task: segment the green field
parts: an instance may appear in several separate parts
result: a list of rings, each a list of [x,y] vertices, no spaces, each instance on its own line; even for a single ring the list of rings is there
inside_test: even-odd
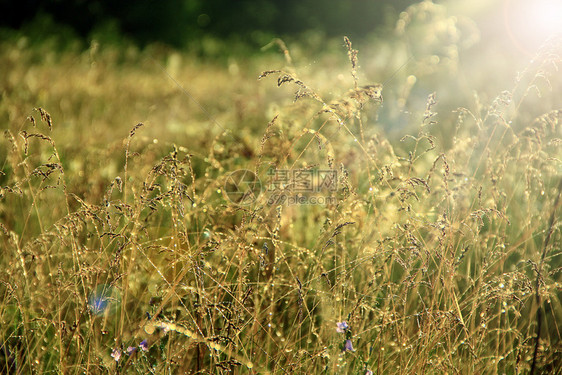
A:
[[[142,49],[128,42],[36,40],[16,33],[0,41],[0,267],[0,373],[89,374],[120,373],[191,374],[495,374],[560,373],[562,366],[562,78],[559,69],[562,40],[552,39],[530,59],[512,60],[481,38],[473,23],[447,14],[443,7],[425,1],[402,14],[391,31],[356,42],[310,34],[300,40],[274,40],[260,50],[208,38],[197,51],[182,51],[154,43]],[[286,204],[298,198],[306,204]]]

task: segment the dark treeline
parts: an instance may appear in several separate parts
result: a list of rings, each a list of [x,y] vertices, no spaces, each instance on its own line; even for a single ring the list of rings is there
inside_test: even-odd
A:
[[[360,37],[370,32],[417,0],[149,0],[124,1],[106,0],[22,0],[18,2],[9,0],[0,0],[0,27],[15,29],[28,26],[39,19],[49,18],[54,24],[67,26],[79,36],[88,37],[92,31],[110,27],[142,45],[149,42],[158,41],[176,46],[180,46],[204,34],[224,38],[234,36],[243,38],[255,36],[255,32],[284,36],[300,33],[309,30],[317,30],[328,36],[333,36],[345,34],[354,37]]]

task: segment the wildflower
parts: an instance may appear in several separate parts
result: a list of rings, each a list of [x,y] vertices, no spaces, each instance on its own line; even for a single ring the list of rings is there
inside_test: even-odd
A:
[[[337,325],[336,331],[339,333],[344,333],[347,329],[348,331],[349,327],[346,321],[341,321],[343,322],[338,322]]]
[[[343,351],[345,352],[348,351],[353,352],[356,350],[353,347],[351,340],[347,339],[349,340],[346,340],[343,347]]]
[[[146,338],[145,340],[144,340],[139,344],[139,348],[143,351],[148,351],[148,346]]]
[[[168,333],[171,329],[169,324],[162,322],[160,322],[159,327],[163,332],[164,334]]]
[[[137,349],[136,347],[129,346],[126,351],[127,355],[130,355],[134,353]]]
[[[371,370],[367,369],[365,373],[365,375],[373,375],[373,372]]]
[[[121,352],[117,349],[113,349],[112,354],[111,352],[111,357],[112,357],[116,360],[114,361],[119,361],[119,360],[121,356]]]

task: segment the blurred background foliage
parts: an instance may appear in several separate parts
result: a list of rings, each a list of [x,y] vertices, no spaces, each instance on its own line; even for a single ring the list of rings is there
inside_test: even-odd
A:
[[[530,10],[549,0],[537,0],[532,7],[523,0],[457,0],[453,1],[377,0],[320,1],[274,0],[176,0],[116,2],[106,0],[80,1],[61,0],[9,2],[2,0],[0,4],[0,51],[5,69],[5,95],[27,92],[26,103],[20,112],[7,115],[0,107],[0,119],[17,117],[39,104],[64,117],[61,103],[66,101],[67,87],[61,87],[59,98],[50,77],[37,66],[47,69],[56,61],[67,78],[75,71],[73,93],[77,97],[77,83],[83,84],[87,105],[92,103],[92,86],[100,87],[100,106],[111,119],[99,119],[103,123],[115,121],[117,113],[123,113],[123,106],[115,101],[105,102],[105,89],[122,81],[110,73],[124,74],[108,67],[126,67],[128,74],[139,68],[135,84],[145,90],[117,90],[135,96],[134,103],[141,103],[134,113],[144,121],[173,117],[167,123],[183,123],[187,119],[177,117],[186,110],[186,97],[164,73],[162,68],[184,86],[213,116],[222,116],[237,107],[238,114],[230,122],[243,123],[245,128],[260,129],[275,113],[276,105],[290,105],[293,99],[290,92],[256,83],[255,79],[264,69],[283,68],[293,69],[329,101],[342,95],[353,85],[342,37],[349,36],[359,53],[359,84],[384,84],[384,105],[372,109],[370,114],[389,135],[400,138],[405,130],[417,125],[416,111],[424,108],[428,95],[437,91],[444,142],[448,142],[456,108],[471,105],[475,108],[491,102],[501,91],[515,87],[527,87],[516,76],[529,68],[529,62],[545,40],[548,31],[538,32],[547,14],[555,14],[554,8],[545,8],[537,19]],[[527,111],[531,119],[553,107],[553,101],[537,94],[537,101]],[[168,103],[170,98],[162,94],[163,87],[175,92],[180,109],[171,111],[168,104],[158,111],[160,99]],[[208,114],[195,107],[188,109],[202,121],[209,121]],[[292,62],[286,63],[278,37],[290,51]],[[556,90],[545,83],[532,86],[540,91]],[[85,65],[77,71],[77,59]],[[146,103],[138,97],[143,95],[150,98]],[[527,94],[515,92],[516,98]],[[36,88],[40,81],[43,85],[42,90]]]
[[[62,0],[36,1],[28,0],[23,2],[3,1],[1,11],[3,15],[0,26],[10,29],[27,29],[39,35],[46,30],[66,35],[73,34],[85,38],[100,32],[122,34],[142,46],[152,42],[161,42],[176,47],[185,47],[204,36],[213,36],[219,38],[232,38],[261,43],[264,37],[293,35],[314,30],[329,37],[344,34],[357,38],[366,35],[380,27],[393,22],[397,15],[416,0],[371,1],[367,0],[335,1],[312,0],[303,2],[298,0],[143,0],[127,2],[104,0],[84,1]]]

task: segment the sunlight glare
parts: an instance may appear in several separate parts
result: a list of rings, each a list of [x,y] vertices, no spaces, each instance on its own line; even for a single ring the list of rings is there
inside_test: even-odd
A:
[[[562,2],[559,0],[543,0],[537,1],[529,2],[530,7],[529,12],[530,10],[529,16],[532,22],[531,26],[536,27],[535,32],[539,33],[543,36],[549,37],[553,34],[558,34],[562,32]]]
[[[505,26],[512,41],[517,47],[527,52],[533,51],[540,47],[547,39],[562,34],[562,1],[558,0],[537,0],[533,1],[523,0],[505,0],[504,9]]]

